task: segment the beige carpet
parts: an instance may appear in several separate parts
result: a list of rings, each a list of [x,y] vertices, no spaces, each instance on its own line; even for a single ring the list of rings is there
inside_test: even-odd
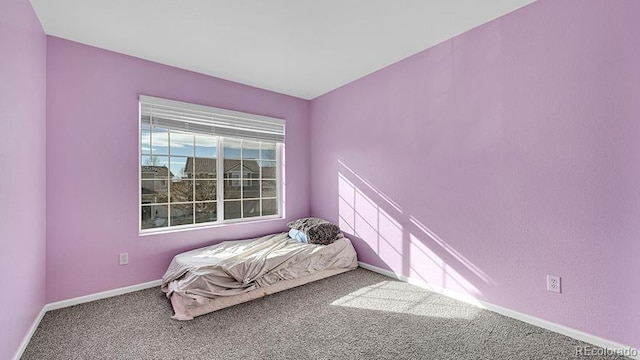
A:
[[[588,344],[444,297],[363,269],[350,272],[196,318],[192,321],[182,322],[170,319],[172,312],[169,302],[158,288],[150,289],[49,312],[45,316],[25,352],[22,359],[577,359],[576,348]],[[613,359],[617,358],[588,356],[587,359]]]

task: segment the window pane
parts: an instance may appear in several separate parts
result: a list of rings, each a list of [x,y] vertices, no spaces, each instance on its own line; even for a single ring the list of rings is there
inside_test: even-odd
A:
[[[193,156],[194,154],[194,149],[193,145],[194,141],[194,136],[190,134],[186,134],[178,132],[170,132],[170,155]]]
[[[213,158],[202,158],[197,157],[194,159],[190,157],[189,160],[193,159],[195,166],[195,176],[198,178],[215,178],[216,176],[217,159]]]
[[[193,208],[193,204],[178,204],[176,205],[170,205],[170,225],[173,226],[179,225],[194,224]]]
[[[274,161],[261,161],[260,163],[262,174],[262,178],[265,179],[275,179],[276,177],[276,162]]]
[[[168,212],[168,208],[167,205],[153,205],[149,206],[141,206],[141,218],[142,229],[147,229],[151,228],[164,227],[168,226],[167,216]]]
[[[243,171],[242,160],[232,160],[224,159],[224,178],[231,179],[241,179]]]
[[[243,198],[259,198],[260,196],[260,181],[258,180],[243,180]]]
[[[195,135],[195,157],[204,157],[213,158],[217,157],[217,147],[218,137],[208,136],[201,136]]]
[[[217,202],[208,202],[206,203],[195,203],[195,209],[196,217],[195,222],[198,223],[213,222],[217,221]]]
[[[275,215],[278,213],[277,210],[277,200],[275,199],[266,199],[262,200],[262,215],[265,216],[271,215]]]
[[[224,158],[229,159],[240,159],[241,157],[241,141],[239,140],[234,140],[224,138],[224,148],[223,152],[224,154]]]
[[[262,197],[276,197],[276,181],[270,180],[263,180],[262,183]]]
[[[239,180],[225,180],[224,183],[224,199],[228,200],[231,199],[239,199],[241,194],[241,180],[237,179]]]
[[[168,145],[169,141],[168,136],[168,130],[166,129],[156,127],[152,127],[151,137],[152,153],[155,155],[168,155]]]
[[[141,150],[142,154],[150,154],[151,148],[151,135],[150,129],[148,125],[142,125],[141,128]]]
[[[164,203],[168,202],[168,185],[166,180],[141,180],[141,203],[144,204],[160,203]]]
[[[243,217],[249,217],[260,216],[260,201],[258,200],[246,200],[248,201],[243,201]]]
[[[225,220],[232,219],[236,219],[241,218],[241,202],[239,201],[225,201],[224,204],[224,216]]]
[[[141,179],[163,179],[168,180],[169,178],[168,157],[164,156],[150,156],[143,155],[141,158]]]
[[[193,201],[193,180],[178,180],[176,181],[171,181],[170,192],[170,202],[182,202]]]
[[[195,200],[198,201],[216,200],[216,190],[217,182],[214,180],[197,180],[195,183]]]
[[[276,160],[276,144],[264,143],[262,143],[261,158],[264,160]]]
[[[244,141],[243,140],[243,145],[242,158],[245,159],[259,159],[260,153],[260,144],[256,142]]]
[[[257,160],[243,160],[242,163],[242,178],[245,179],[255,178],[259,178],[260,174],[260,168]]]
[[[192,178],[193,174],[193,158],[178,157],[170,156],[170,166],[171,176],[178,179],[185,178]],[[187,162],[188,159],[191,159],[191,161]]]

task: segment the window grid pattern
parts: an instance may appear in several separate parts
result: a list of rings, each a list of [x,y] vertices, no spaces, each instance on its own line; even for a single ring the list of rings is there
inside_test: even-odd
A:
[[[224,180],[223,184],[224,200],[224,220],[276,215],[277,209],[276,146],[272,144],[238,139],[238,140],[224,140]]]
[[[175,227],[208,223],[213,224],[231,220],[278,215],[277,177],[278,173],[277,144],[261,141],[252,141],[194,134],[165,129],[151,125],[141,124],[141,230]]]

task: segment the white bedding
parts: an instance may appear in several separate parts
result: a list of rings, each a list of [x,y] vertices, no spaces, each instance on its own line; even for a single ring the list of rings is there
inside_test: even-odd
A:
[[[355,269],[357,265],[356,252],[348,239],[342,238],[329,245],[304,244],[290,238],[287,233],[279,233],[253,239],[229,241],[179,254],[174,257],[163,278],[161,289],[170,297],[176,293],[182,298],[188,299],[195,303],[203,303],[213,298],[242,294],[263,287],[269,286],[281,280],[291,280],[307,276],[324,270],[343,269]]]

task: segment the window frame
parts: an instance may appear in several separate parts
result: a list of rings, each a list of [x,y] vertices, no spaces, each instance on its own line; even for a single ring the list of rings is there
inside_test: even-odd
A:
[[[181,203],[193,205],[193,224],[188,224],[171,226],[171,170],[169,166],[167,184],[168,188],[167,199],[167,226],[143,229],[142,180],[142,160],[143,156],[154,156],[152,149],[149,154],[144,154],[142,149],[143,145],[142,132],[143,132],[142,111],[140,106],[138,116],[138,228],[139,236],[151,235],[217,227],[237,224],[277,220],[281,220],[285,217],[284,186],[284,142],[279,142],[263,140],[238,138],[214,134],[206,135],[192,132],[168,129],[168,134],[179,132],[199,136],[209,136],[217,138],[216,173],[216,221],[200,223],[195,223],[195,204],[207,201],[197,201],[195,195],[191,201]],[[271,215],[244,217],[243,204],[244,189],[241,187],[239,199],[230,199],[239,201],[241,205],[240,212],[240,218],[224,219],[224,206],[225,202],[224,193],[225,176],[224,169],[224,144],[225,140],[241,141],[240,161],[253,159],[243,159],[242,152],[244,141],[255,143],[267,143],[275,145],[275,171],[276,193],[275,199],[277,208],[276,214]],[[260,201],[260,208],[262,208],[262,175],[257,178],[245,179],[246,178],[237,179],[243,186],[245,181],[258,181],[260,192],[260,196],[255,199]],[[170,142],[167,146],[167,155],[157,155],[171,158]],[[262,161],[262,144],[259,150],[261,156],[256,161]],[[196,176],[194,170],[193,184],[195,190]],[[246,116],[252,116],[252,114],[242,113]],[[150,134],[154,126],[150,125]],[[162,207],[165,203],[157,203]],[[273,196],[266,199],[273,200]],[[194,149],[194,160],[196,158]],[[143,102],[139,101],[139,106]]]

